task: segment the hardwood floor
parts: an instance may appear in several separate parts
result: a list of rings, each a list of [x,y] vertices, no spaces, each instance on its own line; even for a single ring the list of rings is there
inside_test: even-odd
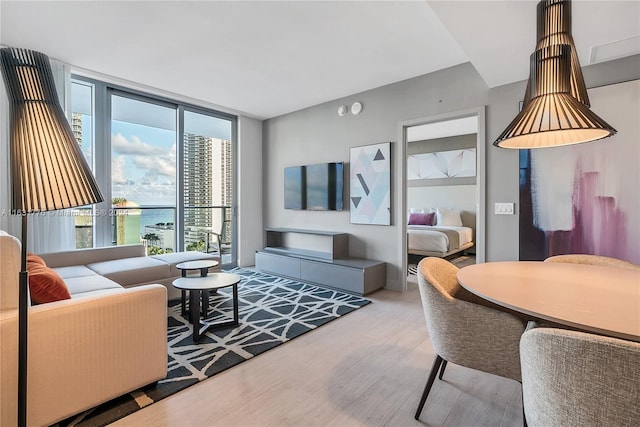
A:
[[[412,418],[435,356],[428,337],[417,287],[413,285],[405,294],[383,290],[369,296],[373,303],[287,343],[139,411],[113,424],[118,427],[133,426],[443,426],[522,426],[521,386],[517,382],[449,364],[442,381],[436,380],[419,421]]]

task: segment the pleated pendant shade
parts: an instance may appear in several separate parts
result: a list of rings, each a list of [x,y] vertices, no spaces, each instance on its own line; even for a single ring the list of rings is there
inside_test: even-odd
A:
[[[500,136],[494,144],[504,148],[528,149],[575,144],[604,138],[616,133],[613,128],[601,119],[586,106],[570,94],[571,47],[567,45],[554,45],[536,50],[531,57],[530,84],[533,89],[531,99]]]
[[[571,12],[571,2],[566,0],[545,0],[537,4],[537,39],[536,50],[546,47],[562,44],[568,44],[571,48],[570,94],[586,106],[590,106],[586,87],[577,53],[572,35]],[[524,99],[524,104],[528,103],[532,96],[532,89],[530,83],[528,83]]]
[[[522,110],[497,139],[493,144],[503,148],[527,149],[569,145],[598,140],[615,134],[616,130],[588,108],[590,104],[571,32],[571,0],[542,0],[537,7],[537,43],[535,52],[530,56],[530,73]]]
[[[10,102],[10,140],[12,188],[12,209],[15,213],[22,214],[55,210],[81,206],[101,202],[103,198],[58,101],[52,73],[48,57],[41,53],[25,49],[3,48],[0,51],[0,62]]]

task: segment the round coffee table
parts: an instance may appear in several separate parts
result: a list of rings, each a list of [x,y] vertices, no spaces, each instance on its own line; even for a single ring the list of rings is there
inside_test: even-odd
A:
[[[181,270],[181,277],[188,277],[188,272],[191,271],[200,270],[200,277],[206,277],[208,274],[208,270],[219,265],[219,261],[215,260],[196,260],[192,261],[187,261],[176,264],[177,269]],[[202,304],[203,316],[207,316],[209,297],[209,292],[202,292]],[[186,316],[187,312],[186,305],[186,291],[182,289],[181,296],[181,305],[182,315]]]
[[[238,295],[238,284],[241,280],[241,276],[236,274],[224,273],[213,273],[203,277],[182,277],[173,281],[173,286],[184,291],[189,291],[190,318],[193,328],[193,341],[198,342],[204,333],[210,329],[215,329],[232,326],[236,326],[239,324]],[[201,322],[200,315],[201,315],[200,304],[202,293],[230,286],[233,286],[233,320],[213,323],[214,322]]]

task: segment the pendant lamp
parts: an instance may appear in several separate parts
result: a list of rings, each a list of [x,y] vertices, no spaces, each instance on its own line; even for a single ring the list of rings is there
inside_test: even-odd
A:
[[[530,56],[530,73],[522,110],[493,144],[503,148],[527,149],[569,145],[601,139],[615,134],[616,130],[588,108],[590,104],[571,32],[571,0],[543,0],[537,4],[537,41],[535,53]]]

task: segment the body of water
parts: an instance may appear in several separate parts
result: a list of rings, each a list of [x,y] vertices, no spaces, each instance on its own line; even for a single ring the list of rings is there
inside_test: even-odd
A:
[[[140,217],[140,233],[144,234],[145,227],[148,226],[155,225],[159,223],[175,223],[175,209],[142,209]]]

